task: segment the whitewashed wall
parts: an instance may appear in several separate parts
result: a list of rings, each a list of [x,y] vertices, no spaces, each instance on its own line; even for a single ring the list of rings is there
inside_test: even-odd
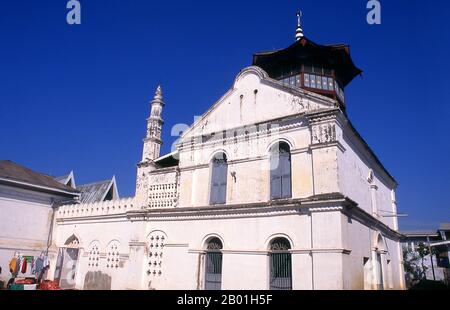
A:
[[[61,197],[56,196],[4,185],[0,185],[0,265],[2,269],[0,280],[4,281],[8,281],[10,276],[9,269],[9,263],[16,252],[26,256],[38,256],[47,249],[47,243],[52,222],[52,199],[56,202],[61,201]],[[26,274],[19,273],[19,275],[30,276],[31,267]],[[55,255],[50,248],[50,256]]]
[[[344,122],[339,129],[339,139],[346,152],[338,151],[339,181],[340,192],[347,196],[354,201],[367,213],[372,214],[379,220],[394,230],[398,230],[398,219],[393,215],[397,213],[397,203],[395,199],[396,184],[381,168],[375,161],[373,157],[364,147],[360,140],[356,138],[350,128]],[[396,237],[394,240],[384,235],[389,253],[384,258],[385,284],[385,288],[394,288],[396,289],[405,287],[401,245]],[[371,254],[367,248],[373,249],[375,246],[373,239],[375,231],[366,227],[360,223],[349,224],[350,228],[348,235],[350,242],[355,244],[355,248],[358,254],[353,255],[356,262],[350,266],[362,265],[363,256],[371,259]],[[386,264],[386,259],[390,259],[392,265],[388,268]],[[354,271],[360,276],[361,270],[359,269]],[[358,236],[367,236],[362,238]]]
[[[374,182],[379,186],[375,197],[380,209],[392,210],[391,187],[382,181],[377,164],[359,149],[358,137],[343,133],[342,114],[334,109],[334,102],[330,99],[309,93],[284,87],[269,78],[262,70],[253,67],[242,70],[231,89],[184,134],[179,147],[180,162],[179,172],[173,169],[158,171],[150,164],[138,170],[137,199],[114,201],[102,204],[66,206],[59,209],[57,224],[57,247],[63,247],[66,239],[73,235],[80,239],[82,253],[77,272],[77,287],[82,289],[85,276],[89,271],[87,250],[92,241],[98,241],[101,249],[99,271],[112,277],[111,289],[202,289],[205,241],[212,235],[223,239],[223,289],[268,289],[268,244],[272,237],[284,236],[291,241],[293,260],[293,289],[363,289],[368,281],[371,289],[374,282],[364,275],[363,257],[372,258],[374,251],[378,251],[377,232],[372,223],[378,219],[370,217],[372,198],[367,180],[369,170],[374,169]],[[209,205],[210,163],[215,152],[223,151],[227,154],[228,164],[227,204],[265,203],[269,201],[269,147],[280,140],[290,143],[292,155],[293,198],[307,198],[314,195],[341,193],[356,202],[369,216],[362,219],[349,218],[343,201],[334,203],[317,200],[313,206],[298,204],[296,208],[246,212],[210,210],[203,215],[204,207]],[[261,130],[257,133],[232,134],[231,139],[196,142],[197,138],[213,133],[253,124],[287,116],[295,116],[294,121],[281,127],[278,132]],[[402,288],[399,245],[395,237],[383,236],[386,247],[383,260],[391,259],[392,281],[385,287]],[[107,246],[112,239],[120,242],[121,267],[113,270],[107,269]],[[177,191],[177,203],[164,205],[159,199],[167,199],[173,188],[157,186],[175,184]],[[154,238],[164,236],[163,258],[155,258],[155,253],[161,253]],[[395,221],[378,218],[395,229]],[[394,234],[388,228],[386,234]],[[164,213],[169,208],[173,213]],[[153,185],[158,187],[151,193]]]
[[[80,241],[81,254],[76,274],[77,288],[82,290],[86,274],[90,271],[99,271],[112,278],[111,289],[202,289],[204,284],[204,262],[202,258],[208,237],[219,237],[223,242],[223,289],[269,289],[269,261],[268,250],[270,241],[276,237],[285,237],[292,243],[293,263],[293,289],[344,289],[344,257],[348,255],[343,247],[340,232],[342,228],[340,212],[332,211],[308,213],[303,214],[296,211],[281,212],[266,214],[237,216],[233,215],[195,217],[181,220],[176,217],[161,220],[151,219],[147,222],[138,221],[132,222],[120,215],[113,221],[106,216],[102,219],[86,216],[83,220],[63,216],[59,219],[57,245],[63,247],[66,240],[74,234]],[[150,250],[150,236],[156,235],[160,236],[165,235],[163,259],[156,261],[161,262],[161,274],[148,274],[148,262],[154,259],[148,257]],[[119,268],[107,268],[107,245],[113,240],[119,240],[121,264]],[[98,267],[88,267],[90,246],[94,241],[100,247],[100,262]],[[322,227],[327,227],[326,233]]]

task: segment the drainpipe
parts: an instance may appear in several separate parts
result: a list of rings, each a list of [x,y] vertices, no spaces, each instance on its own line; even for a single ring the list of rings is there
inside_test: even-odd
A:
[[[51,219],[49,227],[49,230],[47,238],[47,246],[45,252],[45,256],[48,256],[48,252],[51,244],[53,229],[55,212],[56,204],[53,198],[51,198],[51,209],[52,207],[51,215]]]
[[[433,280],[436,281],[434,266],[433,259],[433,255],[431,246],[428,234],[427,236],[427,240],[430,256],[431,263],[433,276]]]

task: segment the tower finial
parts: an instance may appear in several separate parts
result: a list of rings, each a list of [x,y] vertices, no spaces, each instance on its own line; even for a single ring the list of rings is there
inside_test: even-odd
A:
[[[305,35],[303,33],[301,19],[302,15],[302,11],[300,9],[297,13],[297,26],[295,38],[297,42],[298,41]]]
[[[160,84],[159,84],[156,90],[154,98],[156,100],[161,100],[162,98],[162,89]]]

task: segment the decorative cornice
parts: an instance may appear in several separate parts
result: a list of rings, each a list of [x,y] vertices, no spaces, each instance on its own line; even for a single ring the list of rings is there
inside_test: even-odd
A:
[[[184,248],[189,247],[189,244],[181,244],[183,243],[178,244],[172,243],[168,243],[164,245],[164,247],[169,248],[178,248],[182,247]]]
[[[321,149],[326,148],[333,147],[337,147],[340,151],[345,152],[346,152],[346,148],[339,142],[341,141],[332,141],[334,142],[319,143],[313,144],[308,148],[311,150]]]
[[[140,168],[144,168],[149,167],[156,168],[156,165],[153,160],[147,159],[149,160],[143,161],[137,164],[137,167]]]
[[[320,123],[332,121],[336,119],[339,114],[343,114],[343,112],[338,108],[331,108],[333,109],[328,109],[324,110],[314,111],[306,113],[305,116],[309,121],[311,125],[320,124]]]
[[[228,164],[231,165],[237,164],[250,162],[262,160],[266,160],[270,157],[267,155],[263,155],[265,156],[258,156],[246,158],[232,160],[228,161]],[[291,153],[292,155],[292,152]]]
[[[377,230],[394,239],[400,239],[402,235],[385,224],[379,219],[368,213],[359,207],[356,202],[339,193],[331,193],[296,199],[288,199],[254,203],[217,206],[157,208],[143,209],[135,199],[126,199],[95,204],[83,205],[62,206],[57,211],[57,223],[61,225],[65,223],[83,222],[126,221],[174,221],[230,218],[263,217],[308,214],[315,212],[341,212],[350,217],[363,223],[371,229]]]
[[[283,207],[257,208],[244,209],[238,210],[234,209],[224,210],[206,210],[203,208],[197,208],[197,211],[189,210],[191,211],[183,210],[188,208],[176,208],[176,212],[167,213],[163,212],[159,213],[153,212],[140,211],[128,212],[126,217],[131,221],[169,221],[167,220],[175,221],[192,220],[209,219],[230,218],[253,217],[258,217],[277,216],[299,214],[299,206],[296,207],[290,206]],[[155,211],[150,209],[148,210]]]
[[[184,167],[180,167],[180,172],[190,171],[192,170],[201,169],[205,169],[209,168],[209,164],[201,164],[199,165],[193,165]]]
[[[145,137],[144,139],[143,137],[143,142],[154,142],[160,144],[164,143],[162,141],[162,140],[156,137]]]
[[[256,138],[260,138],[263,136],[269,136],[275,134],[289,132],[289,131],[303,127],[307,128],[304,117],[305,113],[299,113],[290,116],[269,120],[263,123],[233,128],[227,130],[208,134],[211,138],[207,141],[204,141],[205,137],[204,135],[193,136],[185,139],[180,142],[177,147],[180,152],[186,149],[189,150],[220,144],[227,144],[231,142],[240,142]],[[232,135],[223,137],[223,132],[230,134],[233,133]],[[256,131],[248,132],[245,129],[256,129]],[[236,131],[240,135],[233,135]],[[271,127],[274,125],[279,125],[275,127]]]
[[[347,201],[345,197],[339,194],[330,194],[300,199],[289,199],[255,203],[219,206],[189,207],[184,207],[161,209],[146,209],[127,212],[127,217],[132,221],[155,221],[178,220],[207,219],[221,218],[246,217],[258,217],[277,216],[297,214],[302,214],[311,212],[310,208],[315,208],[315,212],[320,209],[330,207],[337,205],[346,205]]]
[[[146,247],[147,245],[147,243],[142,241],[130,241],[129,244],[130,247]]]
[[[309,147],[302,147],[304,148],[293,149],[290,151],[291,155],[301,154],[303,153],[307,153],[311,151],[311,148]],[[266,158],[268,157],[267,155]]]
[[[173,167],[160,168],[156,168],[158,169],[152,171],[147,174],[149,175],[155,175],[171,173],[177,173],[179,169],[178,165]]]
[[[313,248],[311,249],[294,249],[289,251],[290,253],[295,254],[311,254],[320,253],[318,254],[328,253],[343,254],[347,255],[351,254],[352,251],[348,249],[340,248]]]
[[[340,206],[336,206],[338,207],[325,207],[313,208],[309,208],[309,211],[312,212],[327,212],[342,211],[344,208]]]
[[[287,251],[288,253],[301,255],[304,254],[308,255],[313,254],[332,253],[349,255],[352,251],[348,249],[338,248],[304,248],[302,249],[294,249]],[[267,256],[271,254],[272,252],[268,250],[232,250],[224,249],[220,251],[222,254],[235,255],[254,255]],[[196,254],[205,254],[208,252],[204,249],[189,249],[187,253]]]

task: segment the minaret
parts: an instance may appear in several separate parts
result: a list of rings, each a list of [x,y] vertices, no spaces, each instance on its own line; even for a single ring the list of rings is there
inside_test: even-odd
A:
[[[143,152],[142,159],[142,163],[153,161],[159,157],[160,157],[160,151],[162,143],[161,136],[161,131],[163,123],[162,114],[162,108],[164,107],[164,103],[162,93],[161,86],[158,86],[153,100],[151,102],[151,111],[150,116],[147,120],[147,133],[144,142]]]
[[[298,41],[303,37],[304,37],[302,26],[301,20],[302,14],[301,10],[300,12],[299,10],[297,13],[297,26],[295,38],[297,42]]]
[[[160,151],[162,143],[161,135],[161,131],[163,123],[163,120],[161,116],[164,104],[161,87],[158,85],[154,98],[151,102],[151,111],[150,116],[147,120],[147,134],[143,141],[144,143],[143,148],[142,161],[137,166],[136,189],[135,196],[143,208],[148,205],[149,174],[157,168],[154,161],[160,156]]]

